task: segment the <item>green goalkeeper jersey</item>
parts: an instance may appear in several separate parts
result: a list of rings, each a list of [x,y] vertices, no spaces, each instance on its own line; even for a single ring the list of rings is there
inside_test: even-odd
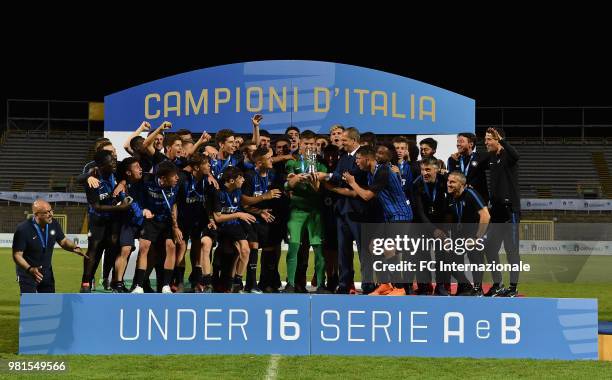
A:
[[[287,189],[292,191],[292,195],[290,201],[290,207],[309,211],[314,210],[319,210],[321,206],[321,195],[319,191],[315,191],[311,184],[308,182],[299,182],[293,189],[287,188]],[[290,173],[299,174],[307,172],[307,163],[301,156],[296,159],[289,160],[286,164],[286,170],[287,174],[292,174]],[[318,172],[327,172],[327,168],[321,163],[317,162],[316,166]]]

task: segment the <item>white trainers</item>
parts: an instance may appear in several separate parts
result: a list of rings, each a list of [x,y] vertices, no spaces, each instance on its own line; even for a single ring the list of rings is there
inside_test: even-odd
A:
[[[169,285],[165,285],[165,287],[164,285],[161,291],[161,293],[166,294],[171,294],[172,292],[172,291]]]
[[[133,294],[144,294],[144,291],[142,287],[138,286],[137,286],[130,292]]]

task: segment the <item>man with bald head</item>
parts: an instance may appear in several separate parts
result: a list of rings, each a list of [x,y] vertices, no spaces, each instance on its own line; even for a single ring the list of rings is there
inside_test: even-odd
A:
[[[58,222],[53,219],[53,211],[49,203],[41,199],[37,199],[32,205],[33,217],[19,224],[13,238],[13,258],[16,264],[19,285],[21,293],[55,293],[54,278],[52,268],[52,256],[55,243],[57,243],[64,249],[84,257],[87,257],[74,242],[66,238]]]

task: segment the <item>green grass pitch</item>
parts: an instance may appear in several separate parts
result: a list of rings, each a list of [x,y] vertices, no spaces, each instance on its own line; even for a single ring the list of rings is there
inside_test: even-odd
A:
[[[499,378],[612,378],[612,362],[584,361],[543,361],[537,360],[444,358],[384,357],[286,356],[273,358],[269,355],[209,356],[168,355],[164,356],[134,355],[98,356],[75,355],[71,356],[33,356],[17,355],[18,343],[19,298],[14,267],[9,249],[0,248],[0,282],[3,286],[0,298],[0,378],[42,377],[37,373],[17,375],[7,372],[7,361],[62,360],[67,362],[69,370],[65,373],[41,375],[45,378],[107,378],[114,374],[124,378],[151,378],[154,372],[155,377],[179,378],[261,379],[275,376],[280,379],[336,379],[340,377],[347,379],[389,379],[413,377],[447,379],[462,377],[494,379]],[[612,276],[608,282],[552,283],[525,282],[520,286],[521,291],[530,296],[597,298],[599,303],[599,320],[612,320]],[[82,266],[81,258],[56,248],[53,262],[57,292],[78,292]],[[612,257],[593,257],[585,265],[585,271],[591,271],[594,279],[602,279],[598,276],[610,272]],[[533,266],[544,265],[533,260]],[[285,267],[281,263],[281,274]]]

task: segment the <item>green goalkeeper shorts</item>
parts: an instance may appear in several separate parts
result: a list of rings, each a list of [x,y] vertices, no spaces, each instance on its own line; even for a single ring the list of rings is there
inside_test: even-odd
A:
[[[300,243],[302,233],[304,228],[307,228],[308,232],[309,240],[310,245],[314,245],[321,244],[323,239],[322,235],[323,231],[322,224],[321,215],[319,210],[308,211],[292,208],[290,214],[288,225],[289,243]]]

